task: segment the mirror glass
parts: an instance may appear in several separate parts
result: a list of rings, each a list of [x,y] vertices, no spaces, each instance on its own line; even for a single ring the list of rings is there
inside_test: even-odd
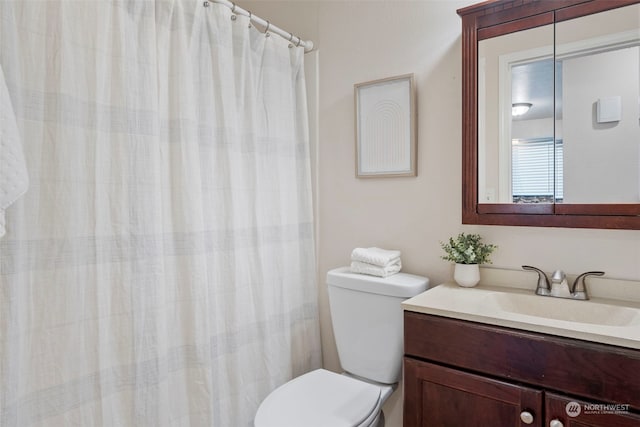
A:
[[[556,139],[562,139],[563,175],[555,178],[563,184],[563,203],[640,203],[640,4],[629,6],[562,22],[556,23],[556,57],[557,69],[561,70],[561,91],[556,92],[556,100],[562,104],[562,114],[556,122]]]
[[[640,5],[633,5],[558,23],[526,30],[483,40],[478,45],[478,203],[640,203]]]
[[[552,202],[554,194],[553,185],[554,155],[553,151],[554,131],[554,30],[552,24],[479,41],[478,48],[478,198],[480,203],[509,203],[530,201],[541,202]],[[538,166],[530,163],[533,157],[537,157]],[[529,171],[528,177],[522,173],[525,168]]]

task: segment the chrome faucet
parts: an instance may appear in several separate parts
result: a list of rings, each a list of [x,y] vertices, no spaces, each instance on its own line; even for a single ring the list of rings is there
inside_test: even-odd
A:
[[[522,268],[529,271],[534,271],[538,273],[538,280],[535,292],[537,295],[563,298],[567,298],[579,300],[588,300],[589,298],[585,281],[586,277],[591,276],[603,276],[605,273],[601,271],[591,271],[583,273],[576,277],[571,287],[569,288],[565,273],[560,270],[555,271],[550,282],[545,272],[535,267],[523,265]]]

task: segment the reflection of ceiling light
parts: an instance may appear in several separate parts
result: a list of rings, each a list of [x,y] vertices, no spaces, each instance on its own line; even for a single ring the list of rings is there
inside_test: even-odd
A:
[[[520,116],[524,114],[531,108],[532,104],[530,103],[516,103],[512,104],[512,116]]]

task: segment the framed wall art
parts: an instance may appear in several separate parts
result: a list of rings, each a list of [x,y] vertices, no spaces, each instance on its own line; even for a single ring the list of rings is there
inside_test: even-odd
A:
[[[416,99],[413,73],[358,84],[354,84],[355,100],[356,164],[356,176],[360,178],[412,176],[417,176],[417,148]]]

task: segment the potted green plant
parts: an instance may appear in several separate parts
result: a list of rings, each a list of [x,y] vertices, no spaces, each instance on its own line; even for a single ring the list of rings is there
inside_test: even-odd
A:
[[[496,245],[483,243],[481,235],[473,234],[460,233],[456,238],[450,237],[448,242],[440,242],[442,248],[446,254],[442,259],[455,262],[454,279],[460,286],[467,287],[471,287],[476,286],[480,279],[479,268],[479,264],[491,263],[490,255],[497,247]]]

